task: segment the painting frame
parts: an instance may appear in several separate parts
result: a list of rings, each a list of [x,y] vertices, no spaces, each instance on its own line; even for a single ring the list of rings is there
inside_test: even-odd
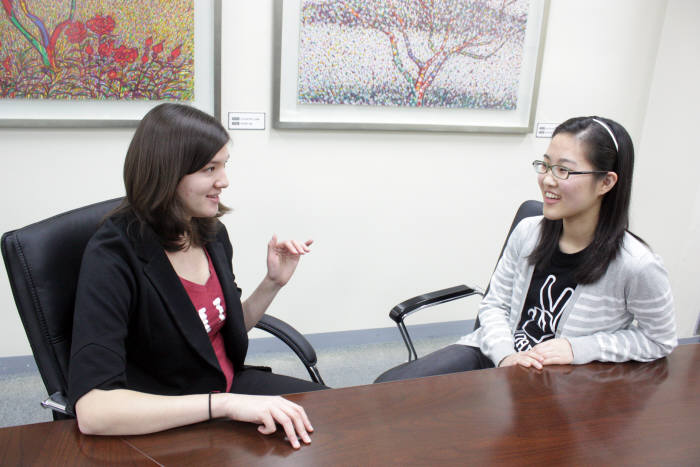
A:
[[[0,99],[0,128],[135,128],[147,111],[166,100],[122,101],[99,100],[87,101],[76,100],[24,99]],[[220,83],[221,61],[221,0],[194,0],[195,42],[195,98],[191,105],[212,115],[221,121],[221,87]]]
[[[420,107],[406,107],[324,104],[297,104],[296,97],[298,66],[299,20],[301,0],[293,2],[277,0],[275,4],[275,55],[273,113],[273,127],[279,129],[373,130],[508,133],[529,133],[533,131],[550,0],[530,0],[530,6],[523,58],[523,69],[520,93],[525,93],[526,106],[510,110]]]

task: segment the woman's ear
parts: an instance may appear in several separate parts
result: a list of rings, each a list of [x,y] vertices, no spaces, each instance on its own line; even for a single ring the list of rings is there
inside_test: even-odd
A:
[[[618,178],[617,174],[614,172],[607,172],[605,176],[600,183],[598,189],[598,194],[602,196],[609,192],[613,188],[617,182]]]

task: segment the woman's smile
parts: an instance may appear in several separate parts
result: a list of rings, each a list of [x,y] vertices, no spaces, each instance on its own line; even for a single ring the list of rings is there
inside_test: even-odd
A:
[[[544,202],[548,204],[552,204],[561,199],[561,196],[558,195],[550,191],[545,191],[544,194]]]

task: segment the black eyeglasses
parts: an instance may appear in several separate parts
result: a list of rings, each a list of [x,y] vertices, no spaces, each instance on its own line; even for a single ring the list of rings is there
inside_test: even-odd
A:
[[[553,176],[559,179],[564,180],[568,179],[570,175],[589,174],[601,173],[602,174],[608,173],[608,171],[575,171],[562,165],[553,165],[541,160],[534,160],[532,165],[536,173],[541,174],[545,174],[549,169]]]

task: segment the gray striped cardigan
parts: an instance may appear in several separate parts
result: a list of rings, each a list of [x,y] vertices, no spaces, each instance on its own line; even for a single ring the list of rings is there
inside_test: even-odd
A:
[[[584,364],[595,360],[617,362],[630,360],[649,361],[668,355],[677,344],[676,326],[672,295],[667,273],[659,257],[627,232],[621,250],[600,279],[592,284],[578,284],[572,298],[563,311],[555,333],[556,338],[565,338],[571,343],[575,364]],[[542,216],[523,219],[513,232],[491,279],[489,292],[481,302],[478,313],[481,325],[477,330],[461,338],[457,343],[479,347],[496,365],[505,357],[514,352],[514,332],[518,323],[534,269],[527,259],[538,241]]]

